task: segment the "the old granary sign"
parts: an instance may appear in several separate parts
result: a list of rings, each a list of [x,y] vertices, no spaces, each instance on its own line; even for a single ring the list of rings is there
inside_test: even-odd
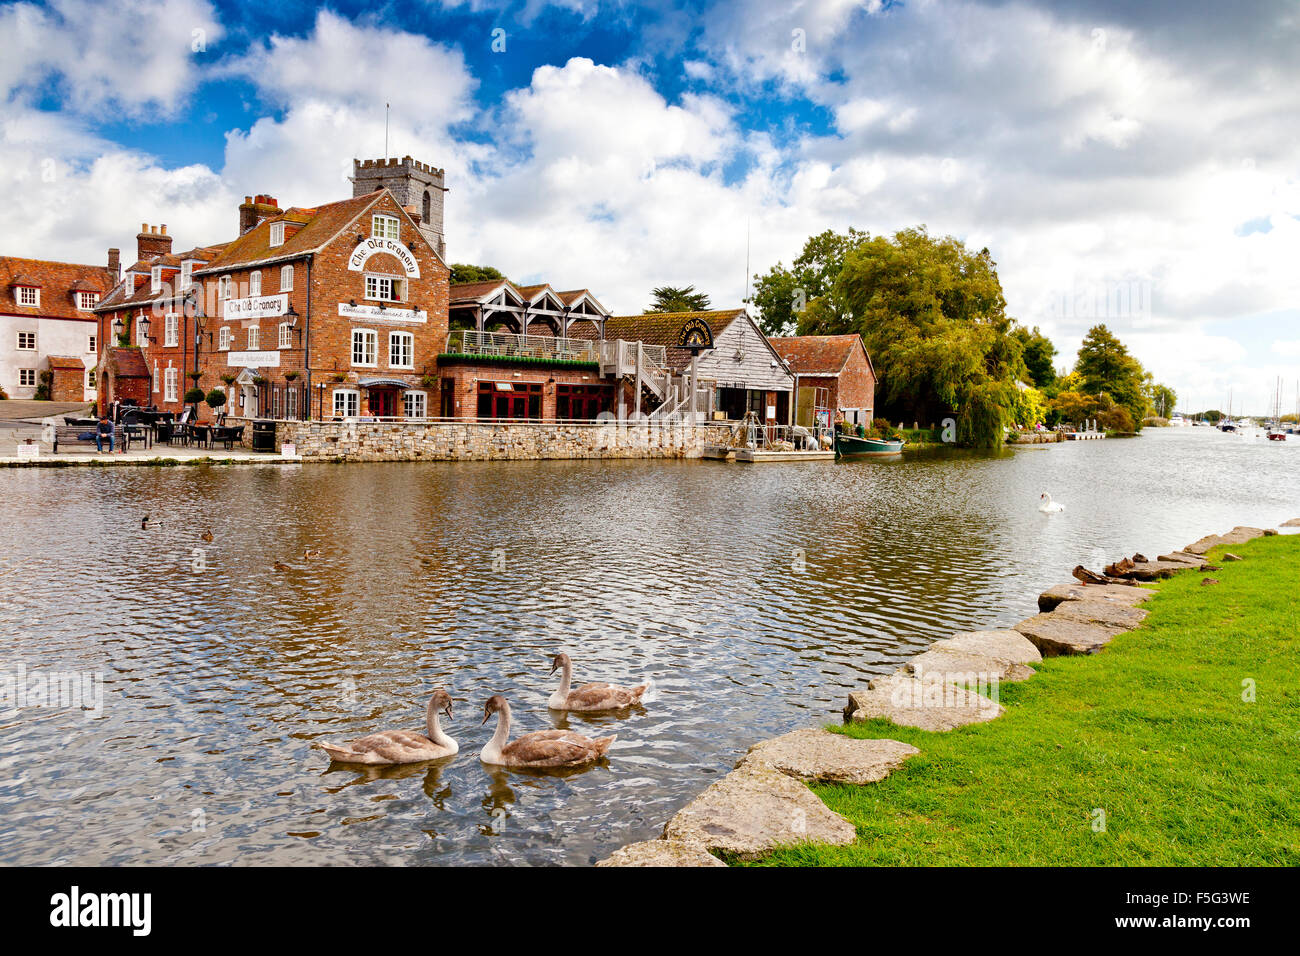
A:
[[[348,267],[350,271],[362,271],[371,256],[381,253],[393,256],[399,261],[407,277],[419,279],[420,275],[419,265],[411,250],[397,240],[390,238],[371,237],[358,244],[349,259]]]
[[[224,320],[251,320],[266,317],[275,317],[284,315],[288,307],[288,294],[248,297],[225,300],[223,307]]]
[[[714,344],[712,330],[708,323],[697,317],[691,317],[684,323],[679,333],[677,344],[678,348],[688,349],[695,353],[713,348]]]

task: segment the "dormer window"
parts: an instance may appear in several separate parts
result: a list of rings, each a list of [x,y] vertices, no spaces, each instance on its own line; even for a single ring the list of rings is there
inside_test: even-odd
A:
[[[162,272],[162,266],[154,266],[151,270],[151,292],[155,294],[160,293],[163,287]]]
[[[400,240],[400,222],[396,217],[378,214],[373,217],[372,224],[372,237]]]
[[[81,311],[88,311],[93,309],[97,304],[99,300],[99,294],[94,292],[79,291],[76,295],[77,308]]]
[[[192,276],[194,263],[190,261],[186,261],[181,263],[180,280],[182,289],[188,289],[192,283]]]
[[[40,304],[40,288],[32,286],[18,286],[16,289],[16,297],[18,305],[29,307],[38,307]]]
[[[285,240],[285,224],[282,222],[277,222],[270,225],[270,238],[269,245],[274,248],[283,245]]]

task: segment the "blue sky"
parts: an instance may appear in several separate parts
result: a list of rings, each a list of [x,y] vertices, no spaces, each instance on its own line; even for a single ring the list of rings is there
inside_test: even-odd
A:
[[[743,297],[747,243],[754,272],[794,257],[806,237],[829,227],[887,233],[920,223],[994,252],[1013,315],[1051,334],[1066,365],[1094,316],[1061,302],[1105,300],[1108,289],[1142,287],[1150,307],[1103,318],[1189,406],[1222,405],[1230,388],[1262,413],[1276,377],[1300,378],[1300,179],[1294,131],[1300,127],[1299,16],[1290,0],[1244,0],[1232,5],[1153,0],[1017,0],[796,0],[792,3],[606,3],[599,0],[269,4],[174,0],[58,0],[0,4],[0,30],[10,40],[1,69],[0,173],[6,188],[4,253],[98,262],[110,244],[129,249],[140,222],[165,223],[183,246],[229,239],[242,195],[267,191],[289,204],[310,205],[346,196],[349,160],[383,153],[384,102],[392,102],[391,149],[447,168],[449,258],[493,263],[515,278],[591,288],[615,311],[639,310],[656,284],[696,284],[723,307]],[[496,29],[505,31],[505,50],[492,49]]]

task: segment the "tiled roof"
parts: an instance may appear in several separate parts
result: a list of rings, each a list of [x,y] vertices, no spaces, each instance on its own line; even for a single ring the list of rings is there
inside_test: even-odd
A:
[[[375,192],[312,208],[294,207],[277,216],[267,220],[226,245],[222,253],[195,274],[203,274],[251,266],[264,261],[276,261],[315,252],[332,240],[339,232],[380,198],[385,190]],[[302,224],[301,228],[286,236],[282,245],[270,246],[271,224],[281,221]]]
[[[476,302],[494,292],[503,285],[508,286],[518,294],[519,289],[506,280],[499,279],[468,283],[451,284],[448,298],[452,302]]]
[[[71,368],[84,370],[86,366],[81,358],[68,356],[56,356],[52,355],[47,357],[48,364],[51,369],[66,369]]]
[[[73,291],[97,291],[102,295],[107,294],[112,287],[111,277],[105,267],[13,257],[0,257],[0,313],[49,318],[68,318],[94,321],[94,315],[89,312],[77,310]],[[41,289],[39,307],[18,306],[13,287],[24,282],[37,285]]]
[[[125,377],[148,378],[151,376],[140,349],[134,348],[111,347],[107,349],[106,367],[114,370],[115,375]]]
[[[676,368],[682,368],[690,363],[690,351],[676,347],[682,327],[689,319],[701,319],[709,325],[715,340],[738,318],[745,316],[745,309],[688,312],[668,313],[648,313],[637,315],[609,317],[605,325],[605,339],[641,340],[647,344],[666,346],[669,363]]]
[[[156,257],[151,260],[140,260],[125,272],[146,275],[142,284],[128,292],[126,281],[128,276],[124,275],[124,281],[101,299],[98,310],[103,311],[126,307],[135,307],[151,303],[157,300],[171,300],[178,290],[174,288],[165,289],[161,294],[152,292],[151,280],[148,275],[154,265],[162,265],[166,271],[179,272],[182,261],[212,262],[230,243],[220,243],[196,248],[179,253]]]
[[[845,335],[774,337],[768,339],[773,348],[791,368],[794,372],[807,375],[818,374],[831,375],[841,373],[854,349],[861,346],[865,354],[865,346],[860,336],[855,334]]]

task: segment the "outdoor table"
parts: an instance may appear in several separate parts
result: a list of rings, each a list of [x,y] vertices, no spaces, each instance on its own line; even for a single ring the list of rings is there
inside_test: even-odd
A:
[[[189,426],[190,433],[197,445],[201,447],[210,448],[211,446],[213,425],[208,424],[194,424]]]

